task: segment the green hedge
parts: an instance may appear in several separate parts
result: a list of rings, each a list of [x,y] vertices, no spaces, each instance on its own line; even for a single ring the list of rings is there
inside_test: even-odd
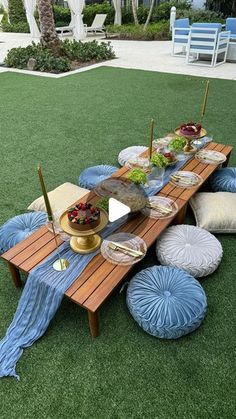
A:
[[[2,30],[5,32],[25,33],[29,33],[30,32],[29,27],[27,22],[20,22],[15,24],[11,24],[7,22],[2,22],[1,25]]]
[[[25,22],[27,21],[26,16],[25,9],[24,9],[22,0],[9,0],[8,6],[9,14],[9,18],[10,22],[12,25],[20,23]]]
[[[107,36],[109,39],[109,33],[116,34],[116,38],[120,39],[131,40],[141,40],[145,41],[158,40],[166,40],[170,39],[169,22],[160,22],[156,23],[150,23],[144,31],[144,25],[134,25],[134,24],[118,26],[119,25],[111,25],[107,27]]]
[[[177,10],[177,18],[181,18],[186,17],[184,18],[189,18],[191,24],[195,22],[206,22],[210,23],[211,22],[215,22],[224,23],[225,21],[222,14],[212,11],[196,10],[190,9],[192,10]]]

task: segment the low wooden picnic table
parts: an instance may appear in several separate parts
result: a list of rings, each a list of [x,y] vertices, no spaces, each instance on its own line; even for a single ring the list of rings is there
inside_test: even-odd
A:
[[[111,264],[99,253],[90,262],[84,270],[75,280],[65,293],[66,297],[87,310],[90,330],[92,336],[96,338],[99,334],[99,319],[98,314],[101,306],[113,291],[122,281],[127,274],[132,268],[132,266],[122,266]],[[16,287],[22,287],[22,282],[20,276],[20,271],[27,274],[55,251],[55,241],[53,235],[46,226],[44,226],[15,246],[1,256],[7,263]],[[144,240],[149,248],[170,223],[181,224],[184,220],[188,203],[191,197],[196,193],[200,186],[187,189],[176,187],[169,183],[156,195],[168,197],[175,201],[178,206],[178,213],[171,218],[163,219],[154,219],[148,218],[141,214],[136,217],[129,220],[118,231],[136,234]],[[184,165],[183,169],[197,173],[203,178],[204,183],[209,177],[218,167],[214,165],[204,164],[193,158]],[[209,150],[215,150],[221,152],[226,155],[227,159],[224,165],[227,165],[232,150],[232,146],[211,142],[205,148]],[[84,199],[95,204],[98,198],[93,191],[83,198]],[[125,175],[129,168],[123,167],[114,174],[113,177],[119,178]],[[62,241],[59,235],[58,240],[61,245]]]

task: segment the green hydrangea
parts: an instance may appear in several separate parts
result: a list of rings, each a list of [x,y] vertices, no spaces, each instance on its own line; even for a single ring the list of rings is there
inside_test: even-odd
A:
[[[155,166],[159,168],[162,168],[167,166],[168,162],[167,158],[162,154],[157,152],[158,153],[154,153],[151,158],[151,163]]]
[[[139,184],[143,184],[147,183],[148,177],[147,179],[147,175],[143,170],[135,168],[129,171],[127,178],[133,182],[134,183]]]
[[[178,152],[178,151],[182,151],[184,147],[186,144],[186,138],[182,137],[174,137],[170,142],[168,148],[171,150]]]
[[[101,199],[96,202],[96,207],[97,207],[104,210],[104,211],[108,212],[109,208],[109,197],[105,197]]]

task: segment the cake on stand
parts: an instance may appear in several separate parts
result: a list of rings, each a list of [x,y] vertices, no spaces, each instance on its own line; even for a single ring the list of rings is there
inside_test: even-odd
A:
[[[99,225],[92,229],[86,230],[80,230],[72,228],[69,224],[68,219],[68,211],[66,211],[61,215],[60,219],[60,223],[61,227],[65,233],[71,236],[70,242],[70,246],[73,251],[82,254],[86,254],[91,253],[100,248],[102,240],[98,233],[103,230],[106,226],[108,222],[108,214],[104,211],[100,209],[100,220]]]
[[[189,136],[185,134],[182,134],[181,131],[180,127],[178,128],[176,128],[175,133],[176,135],[181,136],[186,138],[186,144],[183,150],[184,150],[184,153],[188,155],[188,154],[192,154],[196,153],[197,149],[197,147],[196,147],[191,144],[193,140],[195,143],[196,144],[201,144],[201,143],[200,139],[206,136],[207,133],[205,129],[203,128],[201,128],[201,130],[198,135],[191,135]]]

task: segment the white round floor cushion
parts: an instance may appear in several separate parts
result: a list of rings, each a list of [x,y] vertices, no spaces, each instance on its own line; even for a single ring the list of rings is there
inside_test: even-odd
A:
[[[128,160],[132,159],[139,155],[148,149],[144,146],[132,146],[124,149],[119,153],[118,157],[118,161],[121,166],[124,166]]]
[[[168,228],[160,237],[157,241],[156,247],[157,257],[162,265],[173,266],[183,269],[195,277],[202,277],[213,273],[217,268],[222,258],[223,252],[220,242],[209,232],[201,228],[189,225],[176,225]]]

